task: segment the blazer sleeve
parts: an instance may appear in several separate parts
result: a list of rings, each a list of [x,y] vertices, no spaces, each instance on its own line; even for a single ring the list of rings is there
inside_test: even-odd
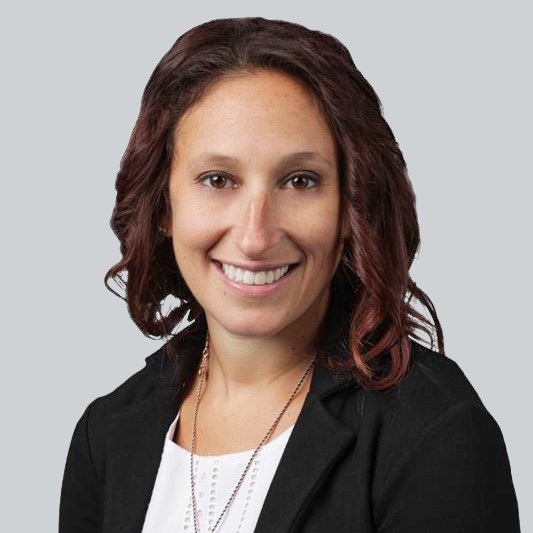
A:
[[[497,423],[484,407],[470,402],[465,402],[453,405],[428,426],[402,454],[389,473],[386,483],[376,503],[377,529],[378,533],[495,533],[520,533],[518,506],[512,479],[510,465],[503,436]]]
[[[89,427],[93,401],[85,410],[75,427],[71,440],[66,460],[61,490],[59,514],[59,533],[95,533],[101,531],[102,503],[103,485],[97,474],[91,451],[90,432]]]

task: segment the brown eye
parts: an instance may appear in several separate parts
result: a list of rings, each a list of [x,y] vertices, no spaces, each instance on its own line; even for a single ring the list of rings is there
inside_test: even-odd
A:
[[[221,189],[228,188],[224,186],[228,180],[226,176],[220,173],[213,173],[205,176],[201,177],[199,181],[203,183],[206,182],[212,184],[207,186],[212,189]]]
[[[300,189],[301,190],[310,189],[316,186],[319,182],[318,178],[309,174],[305,174],[301,173],[303,174],[298,174],[289,178],[288,183],[291,182],[296,186],[292,187],[288,188]],[[312,186],[307,186],[310,182]]]

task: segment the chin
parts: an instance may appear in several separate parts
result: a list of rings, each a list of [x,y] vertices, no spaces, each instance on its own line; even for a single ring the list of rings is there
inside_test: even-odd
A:
[[[265,323],[263,311],[263,321],[259,315],[258,318],[250,317],[247,318],[242,316],[242,315],[234,320],[229,320],[227,314],[222,321],[214,318],[218,323],[220,327],[227,331],[231,334],[240,337],[270,337],[274,336],[284,329],[289,326],[289,322],[285,323],[279,323],[279,314],[278,312],[277,320]]]

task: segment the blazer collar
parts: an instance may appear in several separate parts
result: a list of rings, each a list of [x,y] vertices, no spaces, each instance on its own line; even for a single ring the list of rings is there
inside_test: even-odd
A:
[[[163,449],[165,435],[179,407],[180,395],[174,392],[182,388],[168,383],[183,383],[196,368],[204,344],[197,346],[196,356],[186,357],[177,374],[170,380],[171,369],[163,354],[163,347],[145,359],[152,371],[156,386],[155,394],[149,395],[137,405],[112,417],[108,447],[111,451],[109,469],[111,486],[108,491],[110,499],[104,523],[104,532],[141,532],[153,488]],[[356,441],[356,431],[339,420],[326,407],[324,401],[326,397],[345,387],[357,387],[355,380],[349,377],[347,372],[334,372],[319,363],[314,368],[309,392],[287,444],[267,494],[254,533],[287,532],[294,531],[310,497],[324,481],[325,475],[347,448]],[[184,483],[187,475],[184,471]]]

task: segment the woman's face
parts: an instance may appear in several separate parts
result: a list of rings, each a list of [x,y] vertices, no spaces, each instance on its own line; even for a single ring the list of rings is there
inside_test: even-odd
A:
[[[325,312],[329,297],[329,286],[341,257],[339,245],[339,181],[334,138],[310,95],[299,83],[286,75],[269,71],[229,79],[219,80],[196,106],[188,110],[180,121],[170,177],[171,219],[167,224],[178,266],[189,288],[205,311],[208,322],[214,320],[227,331],[239,336],[274,336],[289,327],[295,328],[316,325],[315,320]],[[287,273],[275,281],[283,272],[275,268],[291,265]]]

